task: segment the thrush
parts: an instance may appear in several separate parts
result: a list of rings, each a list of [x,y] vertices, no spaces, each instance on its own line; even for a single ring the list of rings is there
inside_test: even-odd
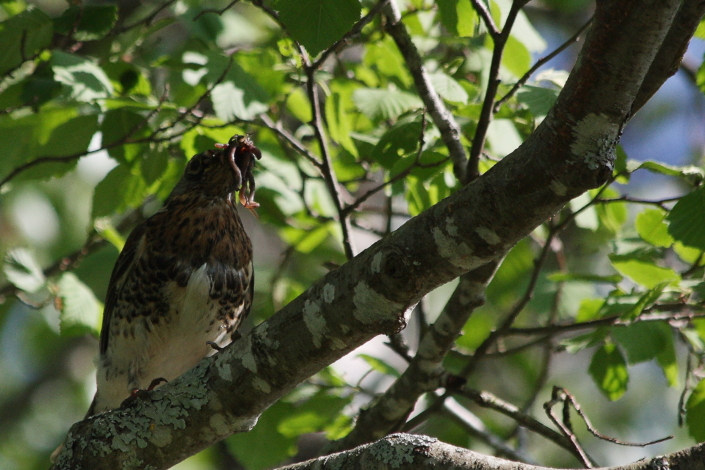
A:
[[[251,242],[244,229],[232,194],[240,190],[240,200],[248,209],[259,206],[253,200],[255,186],[252,171],[255,159],[262,156],[247,136],[235,135],[227,145],[218,145],[222,150],[209,150],[194,156],[187,164],[184,174],[158,212],[136,227],[129,236],[114,267],[109,284],[101,331],[96,393],[86,417],[116,408],[135,391],[149,388],[161,380],[172,380],[192,368],[203,358],[230,343],[235,332],[249,312],[252,303],[254,277]]]

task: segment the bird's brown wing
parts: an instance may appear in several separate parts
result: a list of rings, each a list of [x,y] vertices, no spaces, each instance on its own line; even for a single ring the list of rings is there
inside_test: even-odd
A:
[[[112,316],[112,312],[115,306],[126,277],[136,264],[138,248],[146,229],[146,224],[143,223],[136,227],[128,237],[113,269],[109,283],[103,315],[102,324],[100,335],[100,355],[105,354],[108,348],[109,330]]]

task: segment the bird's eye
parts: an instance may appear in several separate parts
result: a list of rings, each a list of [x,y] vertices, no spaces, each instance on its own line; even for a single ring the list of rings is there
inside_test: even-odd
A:
[[[192,158],[188,163],[185,171],[186,175],[193,178],[198,177],[202,174],[204,170],[206,165],[204,163],[203,159],[197,156]]]

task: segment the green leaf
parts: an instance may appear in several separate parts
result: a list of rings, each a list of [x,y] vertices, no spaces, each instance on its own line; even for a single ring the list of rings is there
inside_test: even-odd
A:
[[[603,342],[609,332],[609,328],[599,328],[592,332],[560,341],[560,346],[564,348],[569,353],[574,354],[584,349],[595,346]]]
[[[647,209],[637,215],[635,222],[635,226],[638,233],[641,238],[655,246],[664,247],[669,247],[674,243],[674,239],[668,234],[668,225],[664,221],[667,215],[665,211],[658,209]]]
[[[613,327],[611,331],[612,336],[616,341],[626,352],[629,364],[636,364],[642,362],[649,361],[657,357],[657,355],[666,349],[668,344],[673,345],[672,333],[669,326],[663,322],[657,322],[644,321],[640,322],[636,322],[624,327],[620,326]]]
[[[345,406],[350,403],[351,398],[336,396],[321,392],[315,395],[303,404],[295,409],[293,413],[281,420],[277,427],[277,431],[286,437],[296,437],[305,434],[320,431],[338,416]]]
[[[629,376],[624,358],[618,348],[613,344],[607,343],[597,350],[593,356],[588,370],[595,383],[604,395],[611,401],[616,401],[626,392],[629,379]]]
[[[437,93],[446,101],[453,103],[467,104],[468,100],[468,95],[464,88],[454,79],[450,76],[442,72],[437,72],[430,75],[430,80]]]
[[[30,252],[23,248],[14,248],[7,251],[4,264],[3,269],[8,281],[12,283],[17,288],[30,293],[34,293],[45,285],[46,279],[41,268]]]
[[[111,215],[115,212],[120,212],[128,207],[138,207],[146,194],[147,187],[137,168],[132,169],[124,165],[119,165],[110,171],[102,181],[95,188],[93,200],[92,218],[96,218]]]
[[[300,88],[295,88],[287,97],[286,105],[288,110],[300,121],[304,123],[309,123],[312,119],[311,108],[309,100],[304,91]]]
[[[669,340],[664,344],[664,348],[657,354],[656,358],[670,387],[678,387],[679,383],[679,370],[672,333],[671,333],[669,327]]]
[[[398,123],[385,133],[374,148],[370,156],[378,163],[387,169],[391,169],[401,157],[415,151],[418,145],[421,131],[421,123],[416,121]]]
[[[240,65],[227,57],[216,53],[209,53],[208,58],[206,79],[209,85],[214,85],[227,69],[224,78],[212,89],[211,98],[216,115],[224,122],[229,122],[239,119],[249,120],[268,109],[269,96],[251,75],[244,71]]]
[[[616,255],[610,255],[610,259],[613,266],[619,273],[630,278],[635,282],[649,289],[651,289],[662,283],[672,283],[680,281],[680,275],[671,269],[657,266],[653,263]]]
[[[57,32],[64,35],[71,34],[74,39],[80,41],[91,41],[99,39],[107,35],[114,25],[117,20],[118,14],[118,9],[116,5],[82,5],[80,6],[71,6],[64,11],[61,16],[54,20],[54,27]]]
[[[112,85],[106,74],[97,64],[92,61],[80,56],[59,51],[53,51],[50,64],[54,73],[54,79],[64,85],[66,97],[72,100],[87,102],[91,102],[97,99],[110,97],[113,93]]]
[[[592,320],[599,318],[601,310],[605,303],[604,299],[583,299],[580,304],[580,305],[576,314],[575,320],[577,323],[584,322]]]
[[[687,263],[691,263],[692,264],[699,260],[703,255],[703,250],[686,246],[680,242],[675,242],[673,248],[676,253],[681,259]]]
[[[701,380],[696,387],[692,390],[691,394],[686,403],[686,417],[685,421],[688,428],[689,433],[696,441],[701,442],[705,441],[705,380]]]
[[[0,117],[0,147],[4,151],[0,163],[0,172],[9,171],[17,165],[39,157],[76,155],[76,158],[68,162],[52,162],[39,165],[21,174],[18,179],[35,179],[61,175],[74,167],[80,154],[86,150],[97,127],[97,116],[88,114],[82,115],[78,108],[52,108],[46,105],[39,112],[16,119],[8,115]],[[68,134],[72,138],[66,138]]]
[[[235,434],[226,440],[228,448],[247,469],[254,470],[262,470],[275,467],[275,466],[296,453],[296,437],[287,437],[280,433],[277,428],[282,419],[294,412],[294,405],[281,400],[269,408],[261,415],[253,429],[248,432]],[[262,442],[266,442],[266,451],[253,451],[253,449],[262,449]]]
[[[493,119],[488,127],[487,136],[487,140],[494,155],[501,157],[508,155],[522,144],[522,139],[516,128],[515,123],[509,119]]]
[[[87,333],[97,335],[99,330],[102,317],[102,306],[95,296],[92,290],[77,278],[75,274],[69,272],[63,274],[57,284],[60,310],[60,330],[62,335],[71,335],[75,336]]]
[[[406,111],[422,108],[423,104],[417,96],[403,91],[367,88],[360,88],[353,93],[353,100],[358,109],[364,114],[371,119],[376,119],[393,120]]]
[[[311,56],[316,55],[342,37],[361,16],[361,6],[359,0],[278,0],[274,6],[279,12],[279,20],[283,23],[291,37],[305,46]]]
[[[393,376],[394,377],[399,378],[401,374],[393,367],[387,363],[377,358],[364,354],[357,355],[362,359],[374,370],[385,375]]]
[[[388,37],[375,43],[369,44],[366,47],[363,63],[369,67],[378,70],[380,77],[371,75],[362,68],[357,70],[356,74],[361,74],[369,80],[379,81],[381,78],[386,85],[388,79],[395,79],[397,84],[405,88],[410,87],[414,81],[407,69],[405,60],[399,51],[395,43],[391,37]],[[378,86],[376,84],[366,83],[369,86]]]
[[[333,92],[327,99],[325,104],[326,120],[328,124],[330,135],[332,139],[340,144],[343,148],[356,157],[359,155],[350,135],[353,128],[351,114],[347,111],[340,93]]]
[[[452,34],[459,37],[471,37],[475,36],[478,25],[478,16],[471,4],[470,0],[437,0],[436,2],[440,15],[441,22],[446,29]]]
[[[671,176],[679,177],[684,179],[694,185],[699,185],[705,178],[705,171],[699,167],[691,165],[685,166],[673,166],[658,162],[649,161],[643,162],[632,160],[627,161],[627,169],[629,172],[633,172],[639,169],[645,169],[651,172]]]
[[[102,65],[104,71],[108,77],[116,93],[125,96],[133,96],[137,95],[144,96],[151,96],[152,90],[149,80],[139,68],[132,64],[122,61],[116,62],[109,62]]]
[[[528,71],[531,65],[531,53],[524,44],[517,39],[514,35],[510,35],[506,43],[502,58],[502,65],[513,74],[517,78],[521,77],[524,73]]]
[[[528,107],[534,118],[545,117],[555,102],[560,91],[553,88],[547,88],[529,85],[525,85],[517,91],[516,96],[518,101]]]
[[[613,275],[606,275],[604,276],[586,273],[555,272],[548,275],[547,279],[554,282],[584,282],[605,283],[614,284],[620,282],[623,278],[622,276],[617,274]]]
[[[108,111],[105,115],[101,128],[104,146],[116,145],[107,149],[110,156],[119,162],[129,164],[146,153],[147,149],[147,144],[143,143],[129,144],[121,143],[127,141],[149,136],[150,131],[149,126],[142,115],[126,108],[121,108]]]
[[[673,208],[667,218],[670,223],[668,227],[668,232],[677,240],[688,246],[702,250],[705,250],[705,216],[705,187],[701,187],[680,199]]]
[[[51,43],[53,32],[52,20],[46,13],[36,8],[30,7],[22,12],[0,23],[0,43],[2,47],[0,51],[0,76],[4,76],[7,72],[16,68],[22,64],[23,60],[32,57],[43,49],[48,48]]]
[[[574,218],[574,222],[578,227],[593,231],[596,231],[599,227],[599,219],[595,205],[591,205],[585,208],[584,208],[593,199],[588,192],[586,192],[575,198],[570,201],[569,204],[572,211],[577,214]],[[580,213],[576,213],[581,209]]]

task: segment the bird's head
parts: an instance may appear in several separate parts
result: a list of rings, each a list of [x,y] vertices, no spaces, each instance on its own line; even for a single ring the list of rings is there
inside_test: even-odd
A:
[[[237,174],[228,160],[224,155],[225,152],[208,150],[192,157],[187,164],[182,177],[173,190],[169,198],[190,193],[195,193],[207,197],[215,197],[230,198],[233,192],[237,191],[242,185],[242,174]]]

